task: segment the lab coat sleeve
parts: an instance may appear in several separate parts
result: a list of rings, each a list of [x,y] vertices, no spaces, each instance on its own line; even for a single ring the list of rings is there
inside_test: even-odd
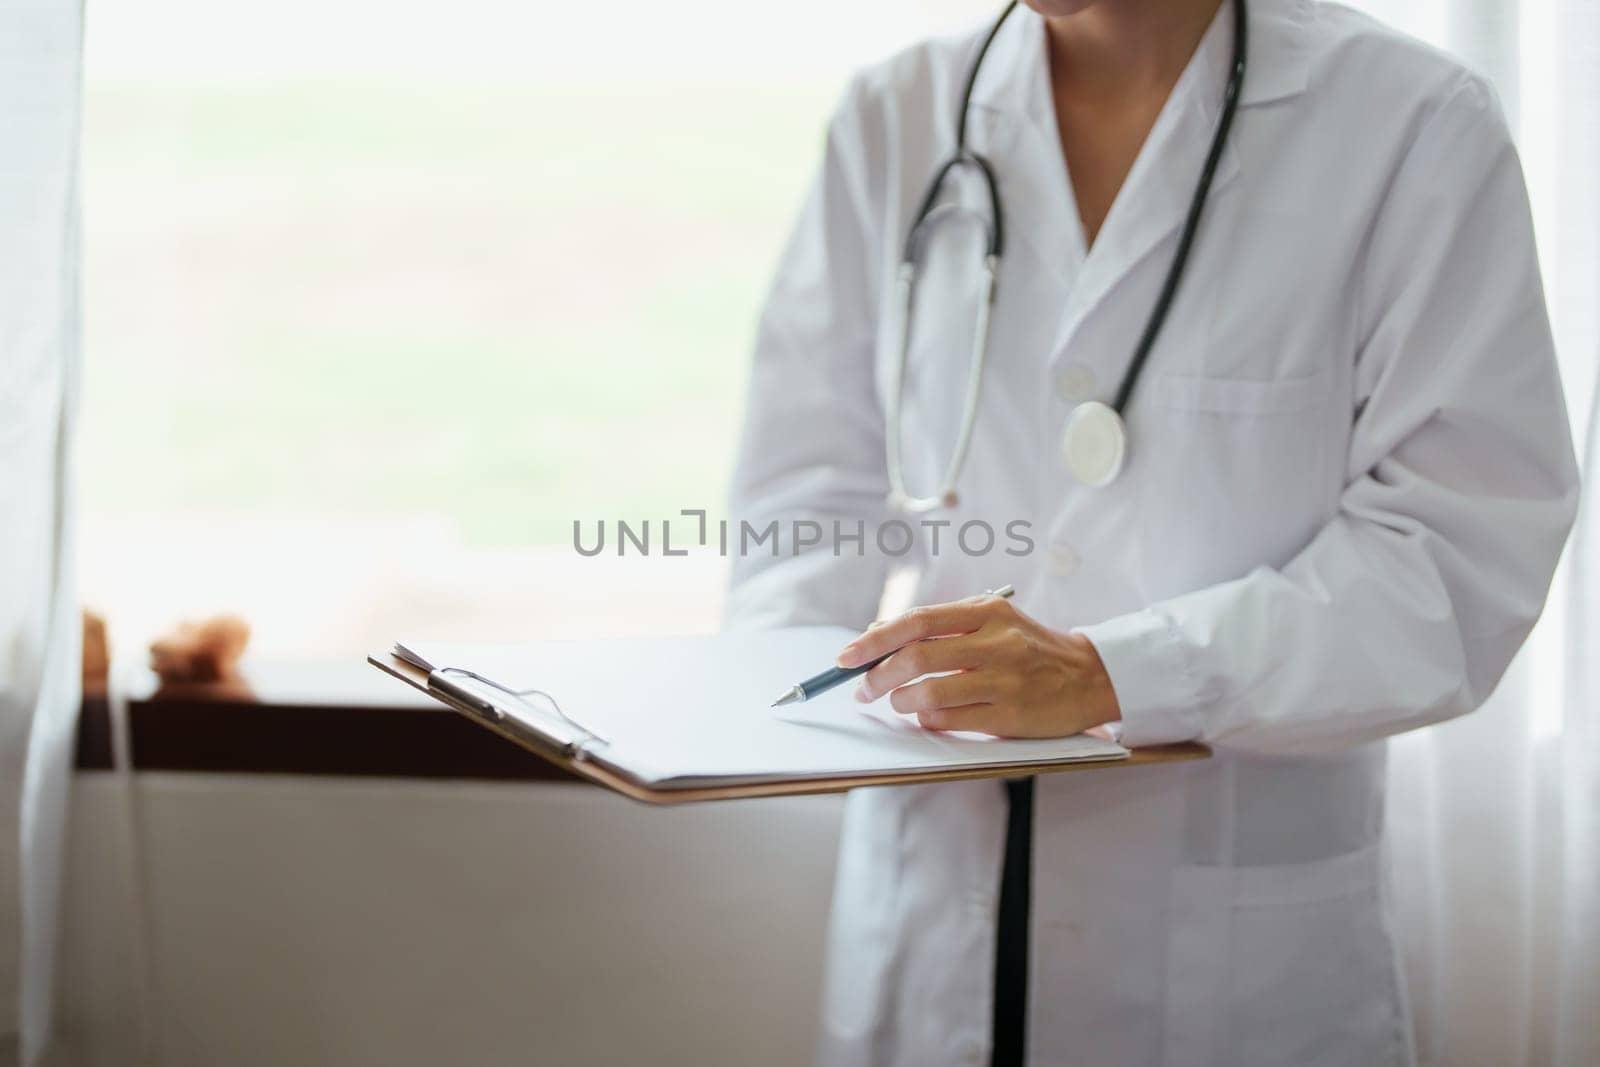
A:
[[[1372,231],[1360,294],[1355,410],[1345,487],[1336,514],[1292,561],[1083,628],[1105,662],[1122,707],[1124,742],[1134,746],[1193,739],[1259,752],[1294,753],[1339,749],[1469,712],[1487,698],[1539,615],[1576,506],[1577,476],[1518,160],[1489,89],[1466,76],[1430,116],[1400,164]]]
[[[735,628],[831,623],[863,628],[875,615],[890,563],[876,548],[875,531],[885,516],[886,483],[883,416],[873,372],[879,288],[872,220],[883,217],[883,206],[870,202],[884,138],[871,136],[870,100],[858,78],[830,123],[823,162],[781,259],[759,324],[741,447],[731,489],[729,543],[732,567],[725,622]],[[762,534],[775,522],[778,534],[758,546],[748,543],[747,530]],[[797,553],[795,542],[819,537],[821,542]],[[835,523],[843,538],[835,543]]]

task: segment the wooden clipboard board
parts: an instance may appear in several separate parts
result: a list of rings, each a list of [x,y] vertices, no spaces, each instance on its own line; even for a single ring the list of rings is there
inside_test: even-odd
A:
[[[662,789],[646,785],[591,759],[569,755],[557,745],[542,743],[536,734],[516,732],[491,719],[478,710],[430,685],[428,672],[386,651],[368,654],[369,663],[451,708],[468,719],[571,773],[634,800],[653,805],[673,805],[703,801],[835,793],[865,787],[1115,769],[1209,758],[1209,747],[1195,742],[1133,749],[1127,759],[1040,764],[1015,764],[1000,768],[970,768],[767,782],[719,786]]]

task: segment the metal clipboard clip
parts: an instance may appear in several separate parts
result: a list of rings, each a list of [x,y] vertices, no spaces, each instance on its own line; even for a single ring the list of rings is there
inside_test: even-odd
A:
[[[505,723],[508,714],[492,700],[451,677],[456,676],[468,679],[513,699],[533,713],[542,721],[538,732],[543,739],[553,743],[565,754],[576,760],[587,759],[593,747],[609,745],[608,740],[586,729],[566,714],[555,698],[543,690],[535,689],[515,690],[470,669],[446,666],[429,670],[428,685],[495,723]],[[531,699],[536,697],[549,705],[547,709]]]

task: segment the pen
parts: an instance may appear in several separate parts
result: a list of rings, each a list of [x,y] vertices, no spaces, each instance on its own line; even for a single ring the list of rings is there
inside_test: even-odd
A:
[[[895,653],[890,652],[862,665],[851,668],[832,667],[789,688],[771,706],[776,707],[806,701],[872,669]],[[987,591],[988,595],[1008,598],[1014,595],[1014,587],[1008,584],[996,589]]]

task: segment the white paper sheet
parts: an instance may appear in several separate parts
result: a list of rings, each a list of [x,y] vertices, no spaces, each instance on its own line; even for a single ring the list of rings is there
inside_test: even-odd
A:
[[[604,741],[592,749],[595,756],[646,784],[683,786],[771,778],[803,778],[1033,762],[1119,759],[1128,752],[1114,742],[1084,735],[1048,740],[1002,740],[982,735],[933,732],[894,712],[883,699],[868,707],[855,702],[851,683],[806,702],[777,709],[768,706],[789,686],[830,666],[853,632],[843,628],[815,627],[698,637],[497,645],[404,641],[395,646],[404,656],[428,668],[454,667],[472,671],[514,691],[537,689],[549,694],[567,717]],[[495,703],[510,716],[527,716],[515,699],[501,696]]]

